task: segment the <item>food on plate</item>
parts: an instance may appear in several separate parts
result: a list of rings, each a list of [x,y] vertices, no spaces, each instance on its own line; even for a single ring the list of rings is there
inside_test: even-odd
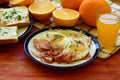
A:
[[[79,7],[83,0],[60,0],[60,2],[62,6],[62,7],[67,8],[78,10],[79,10]],[[67,2],[68,1],[70,2]]]
[[[51,29],[40,33],[34,37],[32,38],[30,43],[31,43],[28,48],[30,52],[33,56],[39,60],[40,60],[47,63],[55,63],[53,62],[62,63],[71,63],[76,61],[83,60],[87,57],[89,56],[90,58],[89,52],[90,54],[90,46],[92,45],[92,41],[90,36],[89,38],[84,32],[80,31],[79,32],[71,30],[55,29]]]
[[[110,11],[110,5],[104,0],[91,0],[93,1],[89,0],[83,0],[79,8],[79,12],[81,16],[85,23],[92,26],[96,26],[96,20],[97,12],[100,8],[104,7],[108,7],[103,11]]]
[[[17,27],[28,26],[30,24],[29,15],[28,8],[24,6],[19,6],[19,7],[5,8],[0,8],[0,26],[19,26]]]
[[[13,6],[28,6],[34,2],[34,0],[12,0],[11,3]]]
[[[76,24],[79,20],[79,16],[80,16],[78,11],[76,11],[71,9],[65,8],[61,8],[63,9],[58,9],[54,11],[53,12],[52,16],[53,14],[53,18],[57,26],[63,26],[72,27],[76,25]]]
[[[18,42],[17,28],[17,26],[13,26],[11,27],[0,27],[0,44],[14,43]]]
[[[52,11],[56,9],[56,7],[55,3],[47,1],[42,1],[44,2],[38,2],[34,3],[29,6],[29,10],[31,14],[33,17],[34,18],[40,21],[46,20],[50,18],[52,14]]]

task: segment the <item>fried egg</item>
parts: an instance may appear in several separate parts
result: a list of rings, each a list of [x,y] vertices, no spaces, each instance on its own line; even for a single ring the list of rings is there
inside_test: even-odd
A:
[[[78,32],[71,30],[64,30],[60,29],[54,30],[55,29],[51,30],[50,30],[42,32],[38,35],[33,38],[36,39],[45,39],[49,41],[52,46],[62,46],[63,48],[63,50],[61,54],[64,53],[71,53],[71,52],[76,54],[75,61],[78,60],[80,60],[86,57],[90,52],[90,46],[92,41],[91,38],[84,34],[82,31]]]

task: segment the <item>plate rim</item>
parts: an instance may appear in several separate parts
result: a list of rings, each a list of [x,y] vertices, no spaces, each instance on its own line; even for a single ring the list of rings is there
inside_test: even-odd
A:
[[[24,37],[32,28],[33,22],[32,17],[33,16],[29,15],[30,25],[29,23],[28,27],[23,34],[19,35],[18,34],[18,39],[20,39]],[[2,5],[4,6],[0,6],[0,8],[12,8],[12,6]],[[26,27],[27,27],[27,26],[26,25]]]
[[[26,39],[24,43],[24,50],[28,57],[30,58],[37,63],[40,64],[50,67],[59,68],[69,68],[80,67],[85,65],[89,63],[94,60],[97,56],[100,50],[100,46],[99,43],[95,37],[94,37],[89,33],[81,29],[76,28],[72,28],[64,27],[57,26],[49,27],[48,25],[48,27],[38,30],[29,35]],[[77,31],[82,31],[86,34],[84,35],[91,36],[92,40],[94,43],[96,47],[95,52],[92,58],[91,58],[87,61],[85,63],[73,65],[67,66],[58,66],[54,65],[46,64],[38,60],[32,56],[28,49],[28,45],[31,39],[36,35],[42,32],[49,30],[49,28],[56,29],[67,29]]]
[[[22,35],[18,36],[19,40],[20,39],[25,36],[29,31],[30,33],[31,28],[32,30],[33,21],[31,15],[29,18],[30,22],[30,24],[29,24],[27,29],[26,30]]]

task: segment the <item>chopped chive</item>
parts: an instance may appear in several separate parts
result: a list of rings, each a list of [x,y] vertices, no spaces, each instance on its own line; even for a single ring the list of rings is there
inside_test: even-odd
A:
[[[4,34],[8,34],[8,32],[4,32]]]
[[[81,41],[76,41],[77,44],[81,44]]]
[[[17,13],[15,9],[15,7],[11,13],[12,14],[16,14]]]
[[[6,12],[2,14],[4,15],[2,16],[4,16],[8,13]]]
[[[75,49],[75,52],[77,52],[77,49]]]
[[[17,20],[21,20],[22,19],[21,15],[18,15],[17,18]]]
[[[62,37],[63,36],[57,34],[55,35],[54,36],[54,40],[56,40]]]
[[[50,34],[46,34],[46,38],[49,38]]]
[[[9,14],[8,16],[5,16],[5,19],[8,19],[9,18]]]

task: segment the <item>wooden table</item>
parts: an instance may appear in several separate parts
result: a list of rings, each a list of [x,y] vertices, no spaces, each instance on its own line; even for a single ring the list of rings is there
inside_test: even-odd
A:
[[[4,45],[0,45],[0,80],[120,80],[120,50],[113,55],[109,59],[105,60],[100,60],[102,59],[97,58],[93,61],[87,65],[82,67],[71,69],[59,69],[49,68],[42,65],[36,63],[27,56],[24,50],[24,42],[27,36],[33,32],[37,30],[37,28],[33,27],[31,31],[23,38],[17,43],[15,44]]]

